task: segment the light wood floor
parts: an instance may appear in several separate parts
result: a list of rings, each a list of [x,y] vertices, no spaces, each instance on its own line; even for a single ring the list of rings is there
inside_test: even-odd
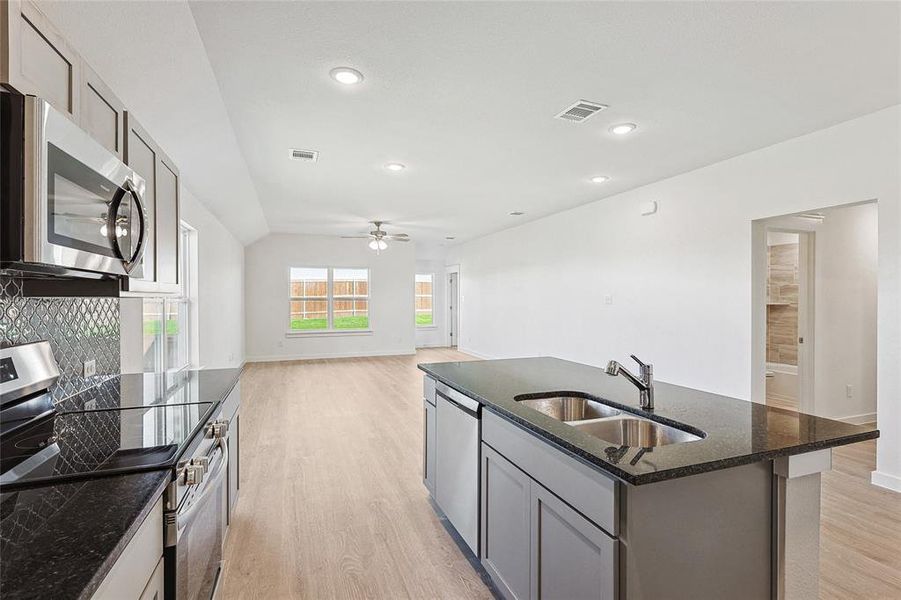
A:
[[[241,494],[226,545],[222,598],[306,598],[491,598],[491,593],[461,553],[433,511],[421,481],[422,439],[421,373],[415,363],[469,359],[464,355],[448,349],[429,349],[412,356],[249,364],[242,381],[241,456]],[[821,599],[901,598],[901,496],[868,484],[869,473],[874,467],[875,444],[866,442],[835,451],[834,470],[824,476],[821,563]]]

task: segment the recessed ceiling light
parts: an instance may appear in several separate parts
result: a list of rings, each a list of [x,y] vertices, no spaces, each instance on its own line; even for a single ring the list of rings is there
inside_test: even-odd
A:
[[[599,176],[595,176],[590,179],[591,182],[596,183],[603,183],[607,182],[610,178],[608,176],[600,175]]]
[[[608,130],[615,135],[619,135],[620,136],[629,134],[637,128],[637,125],[633,123],[621,123],[623,124],[614,125]]]
[[[403,164],[399,163],[389,163],[385,165],[386,170],[397,172],[404,170],[407,167]]]
[[[355,69],[348,67],[340,67],[330,70],[330,76],[336,81],[345,85],[353,85],[362,82],[364,78],[361,72]]]
[[[524,212],[518,211],[514,211],[509,213],[510,216],[521,216],[525,214]]]
[[[453,236],[446,236],[445,240],[453,240],[456,238]]]

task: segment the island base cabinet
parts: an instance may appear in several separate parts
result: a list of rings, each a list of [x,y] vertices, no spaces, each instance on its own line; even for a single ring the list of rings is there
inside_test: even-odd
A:
[[[616,599],[617,559],[616,541],[540,485],[533,482],[531,488],[531,599],[536,600],[565,600],[588,599],[612,600]]]
[[[531,575],[530,570],[531,480],[526,474],[487,445],[482,444],[482,564],[503,596],[511,600],[525,600],[530,597]]]
[[[482,443],[482,564],[504,598],[520,600],[614,600],[617,596],[618,558],[618,542],[489,446]]]

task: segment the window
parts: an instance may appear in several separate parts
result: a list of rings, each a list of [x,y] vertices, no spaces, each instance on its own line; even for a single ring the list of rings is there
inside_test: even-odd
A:
[[[434,274],[415,274],[415,322],[417,327],[429,327],[434,325],[433,306]]]
[[[194,250],[193,237],[197,232],[182,223],[180,230],[179,280],[182,294],[178,297],[154,298],[143,298],[143,330],[144,372],[159,373],[171,373],[187,369],[191,362],[191,313],[194,267],[193,254]]]
[[[369,269],[351,268],[318,268],[290,268],[290,299],[289,332],[341,331],[364,330],[369,329]]]

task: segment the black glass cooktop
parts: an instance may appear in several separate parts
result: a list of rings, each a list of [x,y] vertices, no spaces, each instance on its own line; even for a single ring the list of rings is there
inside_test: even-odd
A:
[[[3,438],[0,453],[0,490],[5,491],[16,488],[41,483],[73,480],[96,475],[149,470],[172,467],[194,435],[208,420],[216,403],[169,404],[114,410],[94,410],[83,412],[55,412]]]

